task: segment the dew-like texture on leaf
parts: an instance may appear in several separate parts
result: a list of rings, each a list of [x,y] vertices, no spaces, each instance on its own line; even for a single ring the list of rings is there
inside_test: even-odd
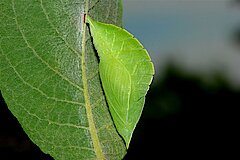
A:
[[[120,134],[124,139],[127,147],[128,148],[133,132],[139,119],[141,115],[145,100],[146,95],[153,78],[154,70],[153,64],[147,52],[139,42],[136,38],[125,30],[121,28],[111,24],[107,24],[98,22],[92,19],[88,15],[87,20],[88,24],[89,22],[90,29],[94,44],[96,48],[100,58],[100,63],[99,68],[101,80],[110,110],[112,116],[117,129]]]
[[[1,92],[10,110],[16,117],[31,140],[39,146],[42,151],[50,155],[55,159],[66,159],[77,160],[84,159],[120,159],[125,155],[126,151],[123,140],[118,134],[113,124],[101,87],[98,71],[98,63],[87,28],[83,21],[84,13],[89,12],[93,16],[106,22],[112,23],[121,26],[121,0],[97,0],[93,1],[75,0],[60,0],[56,1],[46,0],[0,0],[0,86]]]

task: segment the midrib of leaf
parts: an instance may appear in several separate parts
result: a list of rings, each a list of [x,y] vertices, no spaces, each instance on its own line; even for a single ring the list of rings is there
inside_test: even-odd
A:
[[[83,86],[83,90],[85,101],[86,112],[89,125],[89,129],[91,136],[93,144],[97,159],[103,160],[105,158],[98,136],[93,117],[90,100],[88,89],[87,75],[86,70],[87,68],[85,60],[85,56],[86,36],[86,24],[84,24],[83,34],[82,41],[82,53],[81,62],[82,76]],[[33,47],[31,47],[27,40],[18,23],[17,16],[15,10],[15,4],[13,0],[12,1],[12,7],[15,17],[15,22],[17,26],[19,31],[28,47],[29,48],[31,49],[36,57],[42,61],[42,63],[43,63],[48,66],[48,68],[52,70],[62,78],[67,81],[74,86],[79,89],[82,90],[77,84],[75,84],[55,70],[46,62],[40,57],[38,55]],[[86,3],[86,12],[88,9],[88,0]]]
[[[44,65],[62,80],[68,83],[72,86],[82,91],[85,104],[77,101],[70,101],[66,99],[62,99],[50,96],[44,91],[33,85],[24,79],[21,74],[15,67],[14,63],[11,63],[11,59],[4,55],[3,55],[6,59],[11,68],[16,72],[16,74],[23,83],[47,98],[56,101],[63,102],[80,105],[85,107],[85,115],[88,121],[88,126],[77,126],[73,124],[69,123],[60,123],[39,117],[38,115],[29,111],[28,108],[26,109],[22,106],[25,111],[30,115],[42,121],[47,121],[51,124],[56,124],[62,126],[67,126],[84,129],[88,129],[90,134],[89,143],[92,143],[91,150],[96,154],[93,154],[96,159],[109,159],[110,154],[117,157],[125,154],[124,146],[121,139],[114,140],[119,137],[117,136],[113,139],[110,137],[110,141],[112,141],[114,145],[113,146],[115,150],[111,149],[110,143],[106,143],[106,145],[104,145],[106,141],[108,141],[108,137],[103,137],[100,132],[103,127],[106,128],[108,127],[102,126],[98,127],[98,122],[94,120],[96,113],[93,106],[97,104],[92,101],[90,96],[91,92],[91,83],[89,82],[89,78],[93,78],[88,73],[88,67],[89,67],[87,58],[88,54],[88,50],[86,44],[86,40],[88,35],[86,29],[87,29],[85,24],[83,24],[82,37],[79,45],[81,45],[81,54],[73,48],[71,46],[63,37],[59,36],[66,44],[70,50],[77,54],[81,64],[80,68],[82,72],[82,83],[80,87],[79,84],[73,81],[62,73],[54,68],[54,66],[41,56],[31,43],[31,42],[28,38],[28,36],[25,32],[21,19],[17,19],[19,18],[17,7],[18,9],[18,5],[16,0],[10,0],[10,10],[12,8],[13,21],[16,25],[16,30],[19,31],[21,37],[26,46],[25,47],[30,49],[33,55]],[[48,22],[58,35],[60,35],[60,33],[51,21],[51,17],[50,19],[47,8],[44,8],[42,1],[43,0],[39,0],[42,9]],[[84,7],[86,12],[88,11],[87,7],[89,1],[85,1],[86,6]],[[43,145],[44,152],[48,153],[48,151]],[[89,149],[91,148],[77,147],[83,149]],[[4,52],[0,46],[1,53],[5,53]],[[112,132],[111,127],[108,132]],[[16,100],[15,104],[19,103]],[[119,141],[119,144],[114,142]],[[51,144],[54,145],[54,143]]]
[[[84,96],[86,108],[86,112],[89,125],[89,129],[91,136],[93,144],[97,159],[102,160],[106,159],[103,153],[103,152],[98,136],[93,117],[90,100],[88,89],[87,75],[86,70],[85,54],[86,38],[86,24],[84,23],[82,42],[82,51],[81,64],[82,72],[83,90]],[[86,2],[85,10],[88,11],[88,0]]]

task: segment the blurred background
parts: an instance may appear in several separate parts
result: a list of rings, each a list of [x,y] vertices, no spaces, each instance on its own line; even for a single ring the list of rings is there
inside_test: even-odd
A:
[[[134,133],[130,147],[125,159],[158,159],[189,158],[193,159],[202,158],[215,158],[220,157],[224,159],[232,159],[231,157],[239,156],[239,134],[238,130],[239,126],[239,112],[238,112],[240,97],[240,0],[234,0],[123,0],[124,8],[124,13],[123,17],[124,27],[137,37],[149,52],[156,69],[156,74],[152,85],[146,98],[146,104],[141,118]],[[8,110],[1,96],[0,117],[0,159],[7,156],[10,159],[37,159],[46,160],[51,158],[40,151],[37,146],[33,144],[22,130],[17,121]]]

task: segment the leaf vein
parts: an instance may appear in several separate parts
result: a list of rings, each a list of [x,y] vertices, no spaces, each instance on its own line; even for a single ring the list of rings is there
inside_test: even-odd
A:
[[[16,74],[19,79],[26,85],[33,89],[34,90],[35,90],[40,93],[40,94],[44,96],[48,99],[54,100],[54,101],[67,103],[80,105],[83,106],[84,106],[84,104],[79,102],[72,101],[59,99],[55,97],[48,96],[46,93],[39,89],[40,88],[35,87],[26,81],[25,80],[14,67],[9,59],[5,56],[5,58],[8,62],[10,66]]]
[[[82,129],[89,130],[89,127],[82,126],[70,124],[71,123],[60,123],[53,121],[52,121],[48,119],[41,118],[35,114],[30,112],[28,112],[30,111],[26,109],[23,105],[18,103],[14,100],[13,100],[16,104],[20,106],[27,114],[36,118],[41,121],[45,121],[49,123],[50,124],[52,124],[60,126],[65,126],[69,127],[78,128]]]
[[[16,24],[17,27],[22,36],[22,37],[28,48],[32,50],[33,54],[44,64],[57,75],[61,77],[61,78],[69,83],[75,87],[82,91],[83,89],[78,85],[73,82],[64,76],[59,72],[56,70],[51,66],[40,56],[38,54],[35,50],[29,43],[26,37],[21,29],[17,19],[16,13],[14,0],[12,0],[12,8],[15,16],[15,20]]]
[[[53,23],[51,21],[43,4],[43,2],[44,1],[40,0],[41,5],[41,9],[43,10],[44,15],[49,23],[50,25],[55,31],[63,41],[70,50],[77,55],[80,60],[81,58],[77,51],[73,48],[71,46],[61,35],[57,28],[58,27],[55,27]]]

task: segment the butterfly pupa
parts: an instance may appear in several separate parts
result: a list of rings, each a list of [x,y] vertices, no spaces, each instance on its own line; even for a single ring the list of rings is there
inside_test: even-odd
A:
[[[145,100],[146,95],[153,78],[154,72],[154,67],[152,62],[148,53],[137,39],[133,37],[134,36],[124,29],[111,24],[109,24],[98,22],[87,16],[86,21],[89,25],[91,35],[93,39],[93,43],[97,51],[98,55],[100,59],[99,65],[99,69],[100,77],[109,108],[112,117],[117,130],[124,140],[127,148],[128,148],[134,130],[138,122],[142,112],[144,106]]]

